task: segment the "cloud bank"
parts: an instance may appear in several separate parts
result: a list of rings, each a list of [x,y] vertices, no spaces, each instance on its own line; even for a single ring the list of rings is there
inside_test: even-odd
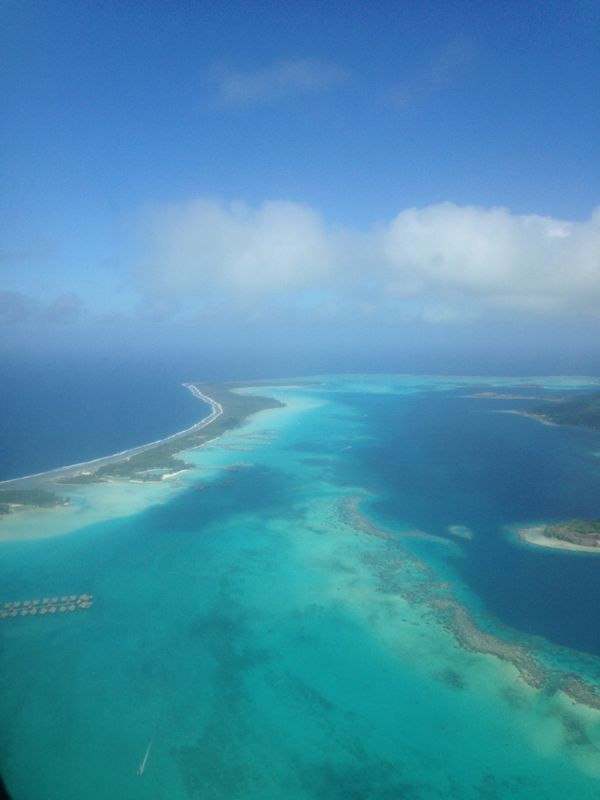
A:
[[[349,318],[368,315],[391,320],[419,319],[432,322],[461,322],[487,318],[600,316],[600,207],[585,222],[571,222],[535,215],[514,215],[508,209],[458,205],[448,202],[421,208],[406,208],[389,221],[364,231],[329,226],[311,207],[283,201],[269,201],[254,209],[242,203],[227,204],[199,198],[186,204],[157,207],[146,212],[143,228],[146,255],[138,269],[139,286],[148,302],[201,314],[211,308],[226,308],[245,318],[285,313]]]

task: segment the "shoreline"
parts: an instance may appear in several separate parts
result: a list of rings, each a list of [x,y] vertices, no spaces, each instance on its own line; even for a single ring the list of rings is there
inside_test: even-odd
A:
[[[600,712],[600,695],[594,683],[563,666],[553,666],[540,656],[535,648],[509,629],[488,629],[482,621],[482,615],[454,595],[451,584],[440,580],[432,563],[423,560],[404,544],[396,541],[396,561],[388,562],[379,574],[379,578],[389,591],[411,605],[427,607],[432,611],[436,621],[462,650],[493,659],[498,664],[504,663],[516,671],[521,681],[535,692],[546,693],[560,691],[571,702],[585,707],[594,712]],[[384,539],[394,535],[377,525],[360,506],[365,496],[350,495],[340,501],[338,507],[341,520],[357,532]],[[401,571],[405,580],[400,584],[393,580],[393,576]],[[422,577],[415,580],[406,570],[415,569]]]
[[[570,422],[555,421],[542,414],[538,413],[529,412],[525,410],[511,409],[495,409],[495,413],[511,414],[528,418],[533,420],[539,423],[550,427],[571,428],[577,430],[581,430],[597,434],[600,432],[598,428],[587,425],[578,424]],[[549,400],[549,402],[557,402],[555,401]]]
[[[525,417],[533,420],[541,424],[552,427],[568,427],[555,422],[540,414],[537,414],[523,410],[511,409],[496,409],[494,413],[499,413],[510,414]],[[567,426],[571,428],[575,426]]]
[[[147,495],[151,487],[180,485],[182,474],[194,468],[193,460],[183,460],[180,454],[196,450],[242,424],[249,417],[264,410],[281,407],[285,404],[258,393],[260,389],[251,383],[204,384],[185,383],[184,387],[209,407],[210,413],[191,426],[161,439],[110,455],[6,481],[0,484],[0,526],[9,537],[11,528],[21,531],[22,523],[30,524],[34,518],[30,516],[42,511],[51,514],[53,519],[63,518],[63,524],[49,526],[64,532],[64,520],[82,511],[82,491],[85,487],[104,486],[110,493],[110,504],[118,506],[119,514],[123,504],[119,496],[119,487],[135,484],[144,488],[143,496]],[[243,388],[252,389],[247,393],[235,391]]]
[[[0,490],[7,488],[12,488],[19,484],[23,484],[32,483],[51,481],[83,472],[88,466],[94,469],[131,458],[153,448],[175,440],[188,434],[196,433],[210,424],[223,414],[223,409],[222,405],[199,390],[196,385],[189,383],[181,384],[190,391],[194,397],[202,401],[212,409],[206,417],[189,427],[163,438],[94,459],[54,468],[40,472],[0,481]]]
[[[517,536],[519,541],[525,545],[566,552],[592,554],[600,555],[600,547],[580,545],[564,540],[545,536],[544,531],[547,525],[532,525],[521,527],[516,526],[509,529]]]

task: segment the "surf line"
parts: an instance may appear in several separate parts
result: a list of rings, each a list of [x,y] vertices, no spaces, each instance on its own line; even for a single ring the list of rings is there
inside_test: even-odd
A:
[[[179,438],[189,433],[198,431],[209,425],[223,413],[223,408],[221,404],[204,394],[194,384],[185,383],[181,384],[192,393],[192,395],[206,403],[211,409],[211,413],[200,421],[187,428],[163,438],[109,455],[86,461],[55,468],[41,472],[8,479],[0,480],[0,486],[7,486],[38,478],[52,479],[57,478],[72,471],[91,466],[100,466],[137,455],[153,447]]]
[[[149,756],[154,740],[154,736],[153,735],[148,744],[145,752],[143,758],[138,766],[137,773],[140,778],[144,774]]]

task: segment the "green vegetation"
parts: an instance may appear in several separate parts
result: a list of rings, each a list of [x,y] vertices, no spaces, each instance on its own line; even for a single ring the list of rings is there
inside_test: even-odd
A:
[[[282,406],[279,402],[270,398],[235,394],[231,389],[240,387],[241,384],[229,385],[201,385],[201,391],[223,406],[223,413],[213,422],[200,430],[186,432],[148,448],[134,455],[100,466],[90,475],[78,476],[86,480],[80,482],[93,482],[114,479],[132,479],[148,481],[158,481],[162,477],[154,471],[173,472],[188,468],[190,465],[175,456],[180,452],[198,447],[225,432],[241,425],[247,416],[259,411]],[[73,479],[65,478],[62,483],[70,483]]]
[[[531,415],[538,417],[545,421],[560,425],[570,425],[600,431],[600,391],[561,400],[545,403],[530,410]]]
[[[163,474],[190,468],[188,464],[177,456],[180,452],[198,447],[228,430],[238,427],[250,415],[266,409],[279,407],[283,405],[272,398],[237,394],[232,389],[256,384],[237,384],[225,385],[198,385],[202,392],[222,406],[223,412],[218,418],[205,427],[184,432],[128,456],[103,460],[97,466],[83,465],[78,472],[64,473],[59,477],[40,476],[35,482],[58,489],[60,486],[79,485],[116,480],[160,481]],[[4,515],[24,507],[50,508],[66,504],[68,500],[59,495],[33,485],[28,478],[25,489],[0,491],[0,515]]]
[[[9,513],[20,507],[24,507],[51,508],[66,504],[68,500],[53,493],[42,489],[30,489],[26,490],[0,490],[0,515],[4,515]]]
[[[596,520],[572,520],[544,527],[543,535],[548,538],[556,539],[580,546],[591,547],[600,547],[600,521]]]
[[[151,470],[159,470],[176,471],[190,467],[183,460],[173,457],[167,448],[158,447],[145,451],[126,460],[102,466],[91,476],[92,480],[122,478],[130,478],[134,475],[145,480],[159,480],[161,475],[153,474],[145,474]]]

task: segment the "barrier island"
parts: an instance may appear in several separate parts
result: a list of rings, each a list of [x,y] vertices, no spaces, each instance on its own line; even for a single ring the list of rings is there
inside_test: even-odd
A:
[[[0,516],[26,509],[46,509],[68,505],[70,499],[64,493],[71,486],[113,481],[156,482],[188,469],[192,466],[179,456],[182,452],[200,447],[224,433],[241,425],[247,417],[260,411],[278,407],[283,404],[273,398],[241,393],[235,390],[249,387],[256,388],[256,382],[249,384],[242,383],[212,384],[189,383],[183,384],[192,394],[211,408],[211,413],[189,428],[160,440],[105,457],[32,475],[5,481],[0,484]]]

